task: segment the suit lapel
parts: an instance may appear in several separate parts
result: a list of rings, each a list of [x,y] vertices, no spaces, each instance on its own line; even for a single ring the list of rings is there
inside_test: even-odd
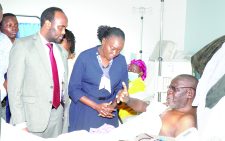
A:
[[[47,73],[52,80],[51,67],[50,67],[51,65],[49,61],[48,62],[49,58],[48,55],[47,57],[44,47],[46,46],[43,46],[40,36],[37,34],[36,34],[33,39],[34,39],[34,44],[37,51],[40,57],[40,63],[42,63]]]
[[[60,53],[64,67],[67,71],[67,64],[68,52],[65,50],[63,50],[65,49],[57,44],[56,45],[57,49],[61,52]]]
[[[34,45],[37,51],[39,56],[40,56],[40,63],[42,63],[46,71],[46,72],[51,79],[52,79],[52,73],[51,75],[52,70],[51,69],[51,65],[49,60],[49,56],[46,55],[46,52],[41,39],[39,35],[40,34],[36,34],[33,38],[34,42]],[[68,54],[66,50],[65,50],[57,44],[56,45],[57,49],[61,52],[60,53],[64,67],[64,81],[67,82],[68,71],[67,67],[68,68],[67,60]]]
[[[60,53],[62,60],[64,68],[64,80],[67,81],[67,77],[68,69],[67,70],[68,66],[68,61],[67,60],[68,56],[68,52],[62,47],[57,44],[56,45],[56,46]]]
[[[56,43],[56,48],[59,50],[61,57],[64,68],[63,77],[64,77],[63,80],[64,83],[62,83],[63,99],[64,102],[67,103],[69,102],[69,98],[67,90],[68,82],[68,62],[67,57],[68,59],[68,53],[64,48],[57,44]]]

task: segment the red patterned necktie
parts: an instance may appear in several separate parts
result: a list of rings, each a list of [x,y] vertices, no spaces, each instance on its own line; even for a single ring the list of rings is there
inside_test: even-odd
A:
[[[60,88],[59,84],[58,71],[57,66],[53,52],[53,44],[51,43],[47,43],[47,45],[49,48],[50,49],[49,54],[51,63],[52,73],[54,83],[53,98],[53,107],[57,109],[60,104]]]

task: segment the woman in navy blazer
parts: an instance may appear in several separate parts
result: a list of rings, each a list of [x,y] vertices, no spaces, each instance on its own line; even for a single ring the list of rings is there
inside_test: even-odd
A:
[[[115,110],[111,103],[115,102],[116,96],[119,91],[123,89],[122,82],[128,83],[128,75],[127,64],[124,56],[120,54],[120,53],[124,46],[125,40],[125,36],[124,32],[120,29],[115,27],[103,26],[98,27],[97,35],[101,43],[101,45],[88,49],[82,52],[78,57],[74,65],[69,84],[69,95],[72,101],[70,106],[69,113],[69,131],[81,130],[85,130],[89,131],[91,127],[92,128],[97,128],[101,126],[106,123],[115,126],[113,127],[118,127],[118,115],[117,110]]]

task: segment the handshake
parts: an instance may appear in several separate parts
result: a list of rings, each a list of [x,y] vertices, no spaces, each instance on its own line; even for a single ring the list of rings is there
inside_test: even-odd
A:
[[[121,102],[128,103],[130,98],[128,92],[127,87],[124,81],[123,83],[122,81],[123,89],[121,89],[118,93],[116,97],[116,100],[113,102],[99,104],[99,107],[97,111],[99,112],[99,115],[97,115],[103,117],[108,118],[113,118],[115,115],[112,113],[117,110],[116,109],[117,104]]]

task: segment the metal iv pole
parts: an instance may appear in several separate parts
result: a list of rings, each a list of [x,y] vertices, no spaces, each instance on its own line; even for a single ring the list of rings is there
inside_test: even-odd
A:
[[[143,16],[145,12],[146,7],[145,9],[145,7],[140,7],[139,9],[141,13],[141,29],[140,42],[140,50],[139,51],[140,55],[140,59],[142,59],[142,52],[143,54],[142,48],[143,44],[142,46],[143,42],[143,26],[144,20],[143,22],[144,18]]]
[[[143,52],[142,48],[143,50],[143,39],[144,25],[144,14],[149,10],[151,10],[150,7],[146,7],[143,6],[139,7],[134,7],[134,9],[137,9],[141,15],[140,20],[141,20],[140,35],[140,49],[138,53],[140,54],[140,57],[138,58],[142,59]]]
[[[159,49],[158,59],[159,63],[158,74],[159,78],[161,76],[162,68],[162,60],[163,62],[162,54],[162,50],[163,36],[163,24],[164,10],[164,0],[161,0],[161,4],[160,15],[160,34]],[[160,103],[161,99],[161,92],[158,92],[158,100]]]

